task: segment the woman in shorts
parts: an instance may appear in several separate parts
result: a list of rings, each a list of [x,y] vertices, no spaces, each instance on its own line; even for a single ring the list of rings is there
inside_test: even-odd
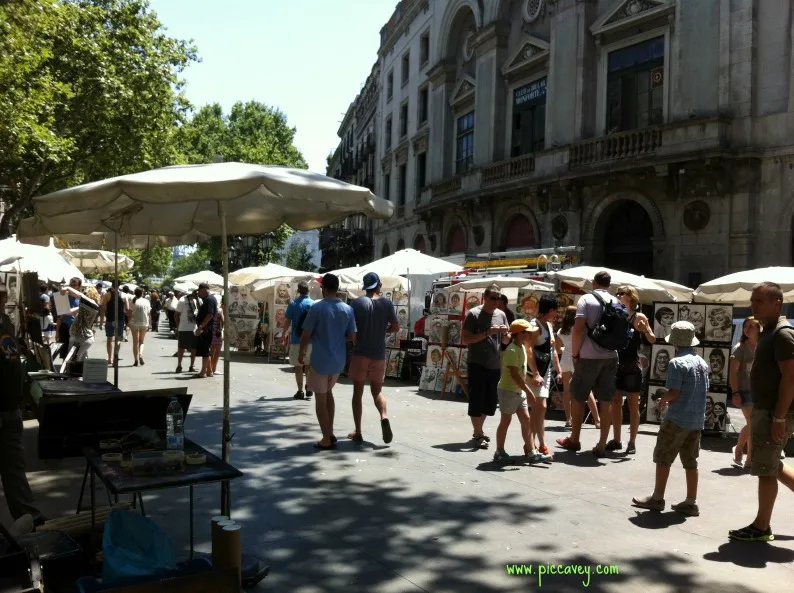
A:
[[[636,452],[636,439],[640,422],[640,392],[642,388],[643,377],[639,359],[639,349],[644,335],[650,344],[655,342],[656,338],[645,315],[638,311],[640,305],[638,291],[632,286],[625,285],[619,287],[616,293],[617,297],[630,313],[629,319],[633,329],[632,337],[628,345],[623,350],[618,352],[619,359],[616,377],[616,392],[611,406],[613,433],[613,439],[607,443],[606,449],[613,451],[623,449],[621,437],[623,414],[623,400],[624,394],[627,399],[630,415],[630,437],[625,453],[632,454]]]
[[[737,445],[733,450],[733,460],[735,464],[742,466],[744,450],[747,449],[747,456],[744,462],[744,467],[750,468],[752,454],[751,429],[753,402],[750,390],[750,374],[752,367],[756,348],[762,329],[760,322],[752,316],[745,319],[742,328],[742,334],[739,341],[732,351],[729,368],[729,386],[731,390],[733,405],[742,409],[746,423],[739,433]]]
[[[131,306],[130,325],[130,329],[132,330],[134,366],[144,365],[143,353],[145,336],[150,326],[151,318],[151,304],[143,295],[142,289],[136,287]]]

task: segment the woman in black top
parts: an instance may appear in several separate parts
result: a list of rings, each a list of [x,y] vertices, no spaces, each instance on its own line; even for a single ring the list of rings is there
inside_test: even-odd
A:
[[[644,335],[650,344],[655,342],[656,338],[645,315],[638,311],[640,305],[638,292],[634,287],[625,285],[618,288],[616,295],[620,301],[627,309],[631,315],[630,319],[633,329],[632,337],[627,347],[618,353],[619,359],[616,377],[616,392],[611,406],[612,412],[613,439],[606,444],[606,450],[619,450],[623,448],[621,437],[623,410],[623,396],[626,396],[630,414],[630,439],[625,452],[632,454],[636,452],[635,444],[640,422],[639,400],[643,377],[639,359],[639,349]]]

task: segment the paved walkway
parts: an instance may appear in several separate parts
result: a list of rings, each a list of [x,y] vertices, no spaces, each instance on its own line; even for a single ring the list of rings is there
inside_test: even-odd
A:
[[[389,447],[382,443],[375,407],[365,398],[364,419],[365,444],[358,446],[344,439],[336,452],[316,452],[310,445],[319,437],[312,403],[293,400],[294,380],[287,368],[239,354],[231,365],[234,439],[231,459],[246,475],[232,483],[234,518],[243,524],[246,548],[268,560],[272,573],[260,586],[265,590],[283,592],[484,592],[542,590],[760,592],[788,589],[794,576],[794,494],[781,491],[773,523],[778,539],[770,544],[728,543],[727,531],[750,523],[755,509],[755,479],[730,466],[730,439],[707,439],[701,452],[700,518],[684,518],[672,512],[650,513],[630,507],[631,496],[651,493],[654,468],[651,459],[656,427],[643,424],[636,456],[597,460],[589,453],[557,452],[553,465],[499,467],[489,462],[493,451],[472,450],[465,402],[418,395],[415,387],[389,385],[386,390],[395,440]],[[161,335],[148,337],[146,367],[131,368],[130,344],[124,345],[120,384],[123,390],[187,385],[195,396],[186,423],[188,436],[217,451],[220,442],[222,378],[197,380],[173,373],[176,342]],[[73,512],[83,472],[79,459],[45,463],[34,460],[36,422],[26,423],[31,483],[44,511],[51,517]],[[172,536],[179,549],[187,550],[187,489],[145,495],[146,509]],[[199,550],[209,551],[209,520],[218,510],[219,486],[197,487],[196,525]],[[336,388],[336,434],[342,437],[352,428],[350,405],[352,386],[345,384]],[[539,583],[538,566],[548,564],[589,567],[592,575],[545,575]],[[684,499],[684,471],[673,468],[667,504]],[[508,576],[505,564],[534,565],[535,575]],[[508,438],[508,451],[517,454],[521,449],[517,422]],[[561,420],[548,421],[549,441],[564,433]],[[595,444],[596,430],[587,427],[582,438],[586,448]],[[613,575],[595,574],[596,565],[618,567]],[[493,436],[497,422],[488,420],[485,430]],[[0,504],[0,520],[7,521],[6,505]]]

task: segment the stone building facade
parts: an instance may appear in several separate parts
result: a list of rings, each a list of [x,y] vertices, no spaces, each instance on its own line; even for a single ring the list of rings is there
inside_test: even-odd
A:
[[[794,13],[790,0],[403,0],[381,33],[377,86],[375,191],[396,203],[396,216],[373,229],[375,258],[407,246],[438,256],[468,255],[568,245],[582,246],[582,261],[693,285],[735,270],[768,265],[791,265],[794,176],[794,63],[791,50]]]

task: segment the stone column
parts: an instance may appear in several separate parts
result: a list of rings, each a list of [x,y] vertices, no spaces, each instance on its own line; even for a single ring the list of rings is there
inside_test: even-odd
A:
[[[427,74],[431,84],[430,113],[430,136],[428,157],[429,161],[428,182],[437,182],[451,177],[453,172],[452,160],[453,156],[452,148],[454,120],[450,105],[451,94],[454,90],[456,68],[454,63],[443,61],[435,65]]]
[[[475,125],[474,148],[474,165],[479,166],[502,160],[506,157],[504,153],[506,125],[505,121],[507,88],[501,69],[507,58],[507,46],[510,27],[508,23],[498,21],[486,26],[475,38],[476,74]]]

